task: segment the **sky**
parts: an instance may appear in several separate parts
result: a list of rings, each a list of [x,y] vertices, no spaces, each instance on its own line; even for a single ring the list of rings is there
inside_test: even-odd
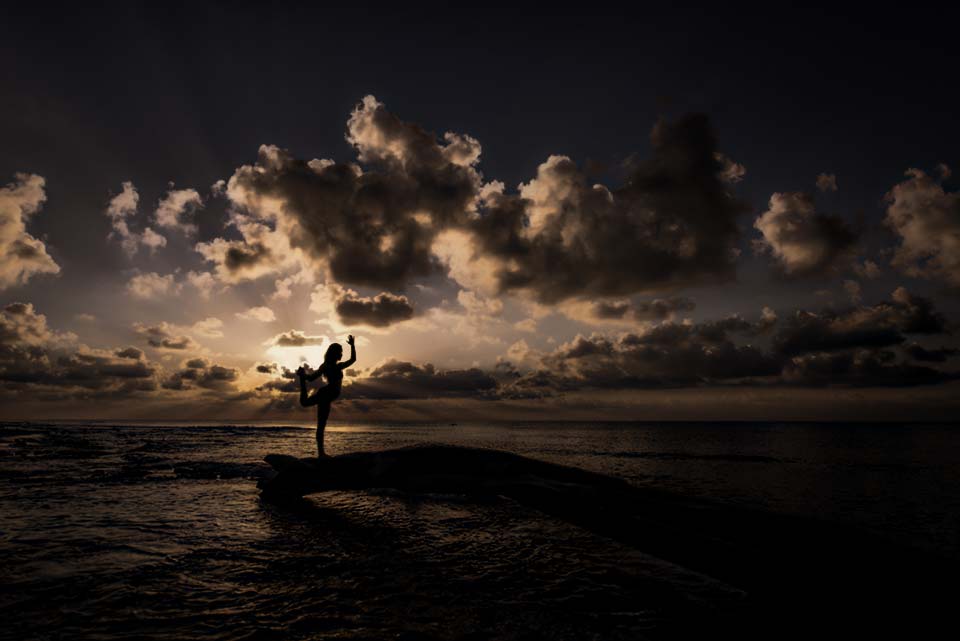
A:
[[[831,7],[657,7],[629,16],[613,5],[547,12],[517,4],[455,9],[441,5],[307,7],[284,3],[123,4],[95,8],[17,6],[0,27],[0,291],[0,419],[311,420],[295,396],[297,366],[317,367],[328,344],[357,336],[357,357],[332,420],[943,420],[957,417],[960,302],[960,151],[951,13],[918,4],[895,14]]]

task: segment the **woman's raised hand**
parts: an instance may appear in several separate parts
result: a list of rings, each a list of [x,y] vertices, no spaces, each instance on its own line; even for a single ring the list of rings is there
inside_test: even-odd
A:
[[[354,339],[353,335],[348,335],[347,339],[346,341],[348,345],[353,346],[354,344]]]

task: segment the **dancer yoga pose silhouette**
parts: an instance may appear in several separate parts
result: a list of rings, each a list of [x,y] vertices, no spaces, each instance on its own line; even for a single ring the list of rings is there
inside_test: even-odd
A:
[[[342,385],[343,371],[356,361],[354,338],[352,334],[346,339],[351,351],[349,360],[339,363],[344,351],[339,343],[332,343],[327,350],[322,365],[309,375],[302,365],[296,372],[299,379],[300,389],[300,404],[305,407],[317,405],[317,428],[316,437],[319,457],[325,457],[324,442],[324,433],[332,402],[339,397]],[[322,376],[326,379],[327,385],[321,387],[312,395],[308,396],[306,382],[315,380]]]

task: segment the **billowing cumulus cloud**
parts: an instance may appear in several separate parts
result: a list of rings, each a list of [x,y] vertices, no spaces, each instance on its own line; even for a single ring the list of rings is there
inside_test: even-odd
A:
[[[953,286],[960,286],[960,193],[945,191],[940,183],[918,169],[909,169],[907,173],[908,179],[895,186],[886,196],[888,204],[885,222],[900,238],[900,243],[895,252],[892,264],[911,276],[927,278],[937,278]]]
[[[280,235],[312,265],[308,269],[327,272],[334,283],[398,291],[415,280],[445,271],[465,288],[485,294],[520,290],[545,303],[586,295],[618,296],[728,280],[734,276],[738,217],[746,207],[729,193],[723,174],[726,168],[706,116],[689,116],[672,123],[662,122],[653,129],[653,157],[633,163],[627,183],[615,189],[593,184],[571,159],[554,155],[541,165],[535,178],[508,195],[499,182],[483,183],[478,168],[481,145],[469,136],[447,132],[442,139],[389,113],[383,104],[368,96],[350,116],[346,134],[363,166],[326,160],[303,161],[274,146],[262,145],[256,165],[240,167],[228,181],[226,193],[241,213],[233,220],[243,239],[215,239],[196,248],[215,265],[220,279],[231,282],[290,269],[278,260],[291,252],[276,252],[263,238]]]
[[[576,296],[617,296],[671,289],[691,285],[723,282],[734,277],[738,217],[746,207],[731,195],[719,176],[723,168],[716,156],[716,139],[706,116],[691,115],[674,122],[660,122],[651,134],[652,157],[634,163],[626,184],[616,189],[590,183],[576,164],[566,156],[552,156],[539,167],[536,178],[522,186],[517,197],[493,191],[485,196],[483,213],[469,222],[477,244],[475,254],[497,257],[502,262],[496,274],[501,291],[526,290],[542,303],[553,303]]]
[[[214,272],[220,281],[231,284],[256,279],[281,272],[301,269],[304,264],[302,252],[291,247],[289,236],[281,230],[279,231],[270,224],[258,221],[251,217],[234,212],[230,218],[229,226],[239,232],[241,239],[232,239],[216,238],[208,242],[204,242],[196,244],[196,251],[202,255],[204,259],[214,264]]]
[[[204,205],[198,192],[194,189],[184,189],[180,190],[170,189],[164,197],[160,200],[154,213],[154,217],[157,225],[165,229],[178,230],[189,235],[194,235],[197,231],[197,226],[188,219],[197,210]]]
[[[145,246],[152,252],[165,246],[167,242],[166,238],[149,227],[145,228],[140,234],[130,230],[130,220],[137,215],[139,199],[139,194],[133,182],[127,181],[122,183],[122,191],[109,201],[105,214],[111,221],[112,231],[109,237],[119,239],[121,246],[126,254],[131,257],[136,254],[141,244]]]
[[[273,146],[262,146],[257,165],[238,168],[228,183],[227,196],[260,223],[269,225],[289,238],[291,245],[322,266],[340,283],[391,289],[402,287],[415,277],[428,275],[436,271],[430,250],[436,230],[461,222],[473,206],[481,178],[473,165],[479,155],[479,145],[468,137],[450,134],[443,143],[416,125],[399,120],[372,97],[366,97],[349,118],[347,138],[357,150],[360,161],[372,166],[366,173],[355,164],[326,161],[302,161]]]
[[[0,188],[0,290],[27,282],[33,276],[39,274],[57,274],[61,269],[48,253],[44,243],[27,232],[26,228],[29,218],[38,212],[46,199],[44,178],[37,175],[17,173],[15,182]]]
[[[787,276],[805,276],[822,274],[837,265],[851,254],[858,237],[840,217],[816,212],[812,197],[806,193],[776,193],[771,196],[768,209],[757,218],[753,226],[762,233],[762,239],[755,242],[760,251],[770,252]]]

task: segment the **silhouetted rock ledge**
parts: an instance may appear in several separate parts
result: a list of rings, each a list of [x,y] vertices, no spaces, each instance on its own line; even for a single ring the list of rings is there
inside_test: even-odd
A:
[[[323,491],[391,488],[410,493],[466,494],[507,497],[536,510],[720,580],[743,591],[748,597],[734,616],[739,638],[835,638],[839,635],[920,638],[953,619],[953,591],[941,587],[955,584],[960,568],[955,559],[890,542],[875,533],[820,520],[733,507],[718,501],[700,500],[651,489],[635,487],[620,479],[496,450],[436,445],[428,445],[373,452],[360,452],[321,459],[269,454],[265,459],[278,473],[258,483],[265,499],[281,501]]]
[[[500,495],[523,501],[532,493],[541,494],[560,493],[569,497],[587,498],[591,496],[627,493],[633,488],[623,480],[575,468],[549,463],[502,451],[441,445],[427,445],[372,452],[356,452],[335,457],[299,459],[291,456],[272,454],[264,458],[278,473],[274,478],[262,480],[258,485],[267,496],[300,496],[321,491],[375,488],[392,488],[408,492]]]

